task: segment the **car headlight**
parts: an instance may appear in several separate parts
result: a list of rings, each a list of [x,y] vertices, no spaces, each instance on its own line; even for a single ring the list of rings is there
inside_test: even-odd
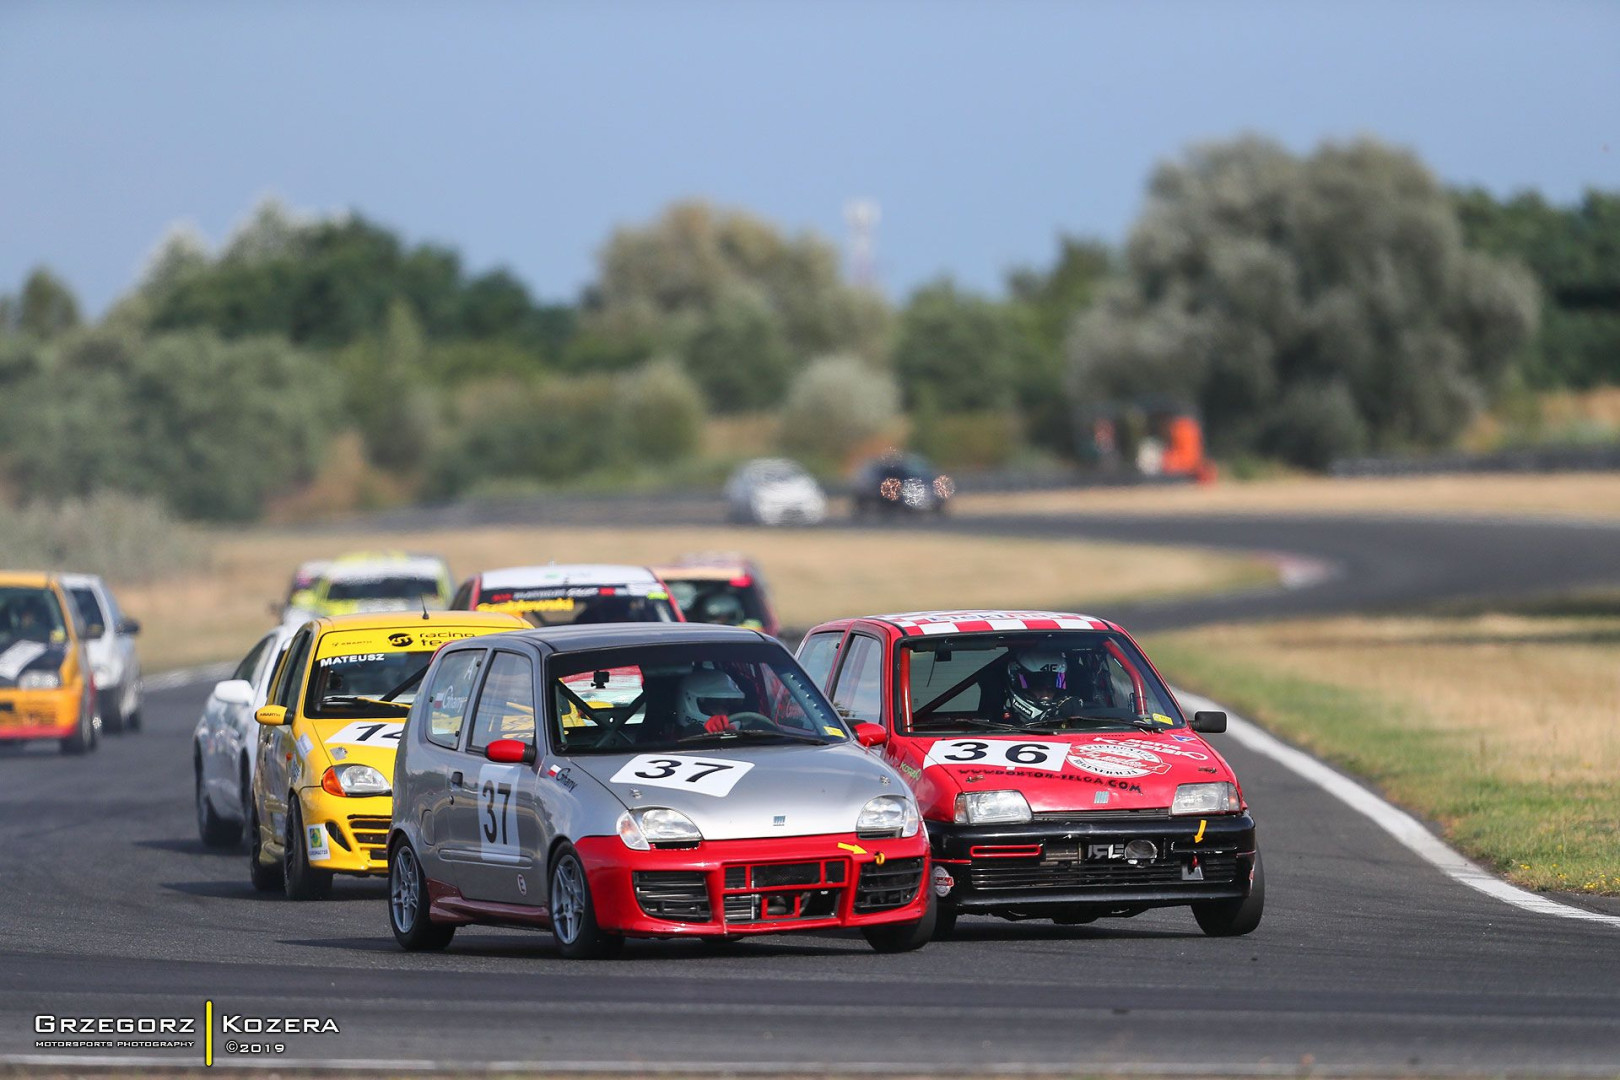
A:
[[[1230,782],[1210,782],[1178,785],[1170,811],[1173,815],[1214,814],[1240,811],[1241,807],[1236,787]]]
[[[678,811],[666,808],[649,808],[627,811],[620,816],[617,825],[617,833],[628,848],[647,851],[652,844],[694,844],[702,841],[701,832],[690,818]]]
[[[345,796],[366,796],[391,794],[391,782],[378,770],[368,765],[351,764],[329,768],[322,779],[322,788],[330,793]]]
[[[919,827],[920,817],[915,803],[909,797],[891,794],[874,797],[863,807],[856,820],[856,834],[861,837],[910,837],[915,835]]]
[[[52,670],[26,671],[19,676],[17,683],[18,690],[40,690],[57,689],[63,686],[59,672]]]
[[[966,792],[957,796],[954,817],[955,823],[976,825],[982,824],[1022,823],[1032,821],[1032,812],[1027,800],[1021,792],[1014,790]]]

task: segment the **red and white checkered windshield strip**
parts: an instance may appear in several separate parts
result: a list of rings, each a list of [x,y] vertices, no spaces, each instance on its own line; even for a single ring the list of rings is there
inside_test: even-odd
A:
[[[1108,628],[1101,620],[1069,613],[1030,611],[965,611],[961,612],[923,612],[886,616],[885,620],[892,623],[908,635],[931,635],[1016,630],[1099,630]]]

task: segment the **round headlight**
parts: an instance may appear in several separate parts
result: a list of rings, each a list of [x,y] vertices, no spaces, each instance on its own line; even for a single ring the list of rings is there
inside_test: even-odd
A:
[[[1021,792],[1014,790],[982,791],[959,794],[956,800],[954,819],[958,824],[1000,824],[1028,822],[1032,820],[1032,812],[1027,800]]]
[[[387,795],[391,790],[391,783],[380,771],[371,766],[359,764],[336,766],[333,771],[345,795],[360,796]]]
[[[915,835],[919,826],[920,818],[915,802],[907,796],[891,794],[878,796],[868,801],[856,819],[856,832],[858,836],[871,838],[890,837],[910,837]]]
[[[36,670],[22,673],[16,682],[19,690],[40,690],[57,689],[61,687],[62,683],[59,672],[52,670]]]

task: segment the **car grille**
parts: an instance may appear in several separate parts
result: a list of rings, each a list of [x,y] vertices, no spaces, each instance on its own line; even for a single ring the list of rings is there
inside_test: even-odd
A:
[[[845,859],[820,861],[726,866],[723,875],[724,894],[723,911],[726,923],[786,922],[835,918],[838,914],[847,876]]]
[[[637,900],[643,911],[651,917],[678,922],[709,922],[712,914],[705,873],[693,871],[637,871],[632,874],[632,882]]]
[[[386,817],[351,815],[348,820],[350,830],[358,844],[364,846],[386,846],[388,833],[391,826],[391,819]]]
[[[857,913],[870,913],[904,906],[914,900],[922,884],[923,859],[919,858],[890,859],[883,864],[869,863],[862,864],[857,884],[854,908]]]
[[[1193,850],[1183,842],[1170,845],[1159,839],[1160,856],[1151,861],[1132,863],[1122,858],[1083,858],[1080,843],[1048,844],[1041,858],[973,860],[969,868],[969,881],[976,890],[1065,890],[1193,883],[1228,884],[1237,878],[1237,852],[1233,850]]]
[[[1069,810],[1036,812],[1032,815],[1034,821],[1073,823],[1126,822],[1168,821],[1171,816],[1167,808],[1147,808],[1120,810]]]

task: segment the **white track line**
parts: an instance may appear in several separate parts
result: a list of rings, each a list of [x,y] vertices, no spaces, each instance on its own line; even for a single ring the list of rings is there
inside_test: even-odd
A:
[[[1620,916],[1597,913],[1564,904],[1504,882],[1446,845],[1417,820],[1361,785],[1307,754],[1292,747],[1228,710],[1228,733],[1242,746],[1269,758],[1332,795],[1373,822],[1414,853],[1456,881],[1486,895],[1529,912],[1620,927]],[[1175,694],[1192,710],[1225,708],[1208,698],[1178,690]]]

